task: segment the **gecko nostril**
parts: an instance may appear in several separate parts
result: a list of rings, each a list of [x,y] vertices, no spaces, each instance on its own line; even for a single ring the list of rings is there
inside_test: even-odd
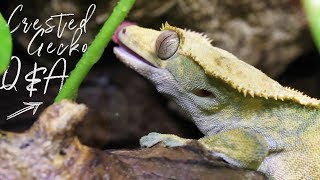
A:
[[[126,32],[126,28],[123,28],[122,31],[123,34],[127,33]]]

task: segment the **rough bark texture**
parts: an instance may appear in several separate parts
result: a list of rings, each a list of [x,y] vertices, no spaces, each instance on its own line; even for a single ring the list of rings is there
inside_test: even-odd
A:
[[[83,118],[87,111],[85,106],[64,101],[58,104],[55,104],[46,109],[30,130],[20,134],[4,132],[0,132],[0,179],[139,179],[143,178],[150,179],[254,179],[265,179],[261,174],[247,170],[231,167],[219,159],[215,159],[207,152],[203,150],[198,144],[194,142],[185,147],[175,148],[170,149],[159,146],[150,149],[132,150],[103,151],[85,146],[80,143],[75,135],[75,127]]]
[[[212,39],[215,46],[225,49],[233,53],[245,61],[257,67],[273,77],[279,75],[287,66],[291,62],[299,56],[311,49],[312,43],[308,30],[306,21],[298,0],[274,0],[264,1],[242,0],[237,1],[227,0],[223,1],[215,0],[157,0],[153,1],[145,0],[137,0],[133,10],[132,10],[128,19],[136,22],[141,25],[158,29],[163,22],[167,21],[174,25],[206,33]],[[28,17],[31,19],[40,18],[41,22],[45,22],[51,15],[63,13],[74,13],[77,20],[85,17],[86,10],[92,2],[97,4],[97,10],[93,17],[90,21],[88,27],[88,32],[80,39],[80,43],[89,43],[97,32],[100,26],[110,14],[117,1],[117,0],[106,1],[70,0],[53,0],[47,1],[33,0],[26,3],[21,3],[25,5],[23,12],[18,13],[12,24],[17,24],[24,17]],[[20,31],[16,35],[20,44],[25,47],[32,37],[32,33],[25,34]],[[73,34],[67,31],[59,41],[68,44]],[[39,43],[43,40],[47,42],[56,41],[54,35],[49,35],[37,40],[35,44]],[[11,12],[20,1],[15,0],[10,2],[10,7],[7,11]],[[41,62],[49,64],[53,61],[48,56],[43,56]],[[65,18],[64,21],[70,20]],[[72,64],[70,60],[69,65]]]

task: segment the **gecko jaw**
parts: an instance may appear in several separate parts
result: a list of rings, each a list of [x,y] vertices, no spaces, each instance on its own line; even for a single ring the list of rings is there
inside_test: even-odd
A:
[[[144,58],[129,48],[123,44],[124,43],[119,42],[119,46],[114,48],[114,52],[118,57],[121,54],[123,58],[120,58],[121,61],[127,64],[128,63],[123,61],[125,61],[124,59],[130,60],[139,61],[149,65],[155,68],[157,67],[151,63]]]
[[[154,66],[154,65],[147,61],[143,58],[129,49],[124,47],[125,46],[117,46],[119,47],[114,47],[114,52],[118,59],[125,64],[131,68],[135,70],[144,76],[147,71],[152,73],[153,72],[157,70],[158,68]]]

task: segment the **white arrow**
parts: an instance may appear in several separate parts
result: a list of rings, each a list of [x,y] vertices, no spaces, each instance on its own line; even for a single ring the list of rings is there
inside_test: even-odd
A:
[[[11,119],[23,113],[33,109],[33,115],[35,114],[38,108],[42,103],[43,105],[43,102],[24,102],[22,103],[28,107],[26,107],[24,108],[8,116],[7,115],[7,120]]]

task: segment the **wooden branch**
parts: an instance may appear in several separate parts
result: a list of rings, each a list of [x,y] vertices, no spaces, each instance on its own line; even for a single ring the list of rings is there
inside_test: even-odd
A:
[[[159,145],[149,149],[127,150],[112,150],[104,151],[91,148],[81,144],[75,135],[75,127],[82,119],[87,111],[86,105],[80,105],[66,101],[62,102],[51,106],[46,109],[32,128],[24,133],[19,133],[0,132],[0,179],[104,179],[139,179],[143,178],[148,179],[215,179],[264,179],[264,176],[256,172],[231,167],[220,159],[216,159],[194,142],[185,147],[173,148],[166,148]]]

